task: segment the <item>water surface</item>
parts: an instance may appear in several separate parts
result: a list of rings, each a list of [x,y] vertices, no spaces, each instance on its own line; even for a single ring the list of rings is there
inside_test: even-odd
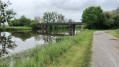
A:
[[[10,54],[23,51],[34,47],[37,45],[43,45],[48,43],[49,42],[56,42],[56,37],[66,36],[73,35],[76,33],[74,32],[72,33],[68,30],[53,30],[46,33],[42,33],[39,29],[38,31],[26,31],[22,32],[24,31],[18,32],[13,31],[9,32],[0,32],[0,57],[5,56],[9,54]]]

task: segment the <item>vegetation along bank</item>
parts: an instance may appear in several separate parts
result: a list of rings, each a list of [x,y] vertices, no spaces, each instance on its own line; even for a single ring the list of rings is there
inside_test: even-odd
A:
[[[14,58],[13,61],[13,66],[16,67],[46,67],[44,66],[50,67],[55,66],[64,67],[68,66],[81,67],[85,65],[88,66],[90,66],[91,53],[90,51],[92,50],[90,50],[92,42],[93,34],[94,31],[90,30],[82,30],[81,32],[74,36],[67,36],[59,38],[58,39],[62,41],[52,44],[54,43],[50,43],[46,45],[42,46],[35,46],[37,47],[31,50],[30,51],[29,55],[27,55],[27,58],[22,59],[21,60],[20,55],[15,56],[17,57],[12,57]],[[11,63],[4,61],[3,60],[5,59],[1,60],[1,63],[3,67],[10,67]]]

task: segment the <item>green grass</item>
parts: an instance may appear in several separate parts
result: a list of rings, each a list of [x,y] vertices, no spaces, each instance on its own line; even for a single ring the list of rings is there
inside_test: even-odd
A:
[[[119,38],[119,29],[115,29],[117,30],[113,30],[109,33],[112,34],[114,36]]]
[[[81,67],[85,66],[88,67],[88,66],[90,67],[90,63],[91,55],[90,50],[92,42],[92,37],[94,36],[92,36],[94,31],[90,30],[84,30],[82,31],[76,35],[74,36],[69,36],[61,37],[64,39],[60,41],[60,42],[52,44],[52,43],[47,44],[49,45],[41,46],[36,46],[36,48],[35,48],[30,52],[30,56],[28,58],[20,60],[20,59],[15,62],[14,63],[14,67],[67,67],[65,66],[70,67]],[[4,62],[2,62],[2,65],[5,65],[2,67],[10,67],[8,63]]]
[[[73,45],[72,46],[66,53],[63,53],[63,55],[59,57],[54,61],[52,61],[54,62],[46,66],[49,67],[90,67],[91,55],[91,50],[90,50],[92,42],[92,38],[93,36],[92,35],[94,31],[91,31],[87,30],[89,31],[84,31],[74,37],[76,37],[76,40],[74,41],[78,41]]]
[[[0,31],[15,31],[28,30],[32,30],[32,28],[30,27],[9,27],[5,26],[7,27],[0,27]]]

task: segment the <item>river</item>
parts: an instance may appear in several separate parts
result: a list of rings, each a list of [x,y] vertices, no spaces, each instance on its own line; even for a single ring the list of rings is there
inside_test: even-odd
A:
[[[18,31],[20,32],[16,31],[2,32],[0,32],[0,57],[7,56],[9,54],[21,52],[28,49],[33,48],[37,45],[42,45],[46,44],[50,42],[57,42],[56,38],[59,37],[66,36],[75,35],[76,31],[75,32],[71,32],[68,30],[54,30],[50,31],[47,33],[42,33],[42,31],[38,30],[36,31]]]

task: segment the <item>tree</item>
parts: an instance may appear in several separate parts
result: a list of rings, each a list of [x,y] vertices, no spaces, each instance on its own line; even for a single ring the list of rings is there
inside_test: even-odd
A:
[[[103,17],[102,19],[103,13],[103,9],[102,11],[101,7],[97,6],[99,7],[96,7],[92,6],[84,10],[82,17],[82,22],[85,23],[87,28],[94,29],[98,29],[103,27]]]
[[[113,10],[111,11],[103,12],[103,19],[104,27],[107,28],[118,28],[119,26],[119,12],[118,14],[117,10]]]
[[[41,22],[41,18],[38,16],[37,18],[36,16],[30,25],[33,29],[38,29],[39,27],[37,24]]]
[[[104,28],[112,28],[113,24],[113,20],[111,15],[110,12],[104,12],[103,15],[103,22]]]
[[[68,22],[71,23],[74,21],[71,19],[69,19]]]
[[[119,7],[115,10],[118,12],[119,12]]]
[[[34,22],[38,23],[41,22],[41,18],[39,16],[35,16],[34,21]]]
[[[30,25],[32,21],[32,20],[28,18],[27,19],[24,15],[19,18],[21,19],[15,19],[10,22],[10,26],[30,26]]]
[[[3,26],[4,25],[6,21],[9,25],[10,23],[9,24],[10,21],[14,16],[16,13],[12,10],[14,9],[8,9],[8,6],[12,4],[8,1],[9,2],[5,3],[0,0],[0,27],[2,22]]]
[[[64,16],[61,14],[56,13],[58,12],[45,12],[43,16],[43,23],[60,23],[64,22]]]
[[[115,28],[119,28],[119,15],[115,15],[114,17],[113,15],[113,19],[114,21],[113,20]]]

